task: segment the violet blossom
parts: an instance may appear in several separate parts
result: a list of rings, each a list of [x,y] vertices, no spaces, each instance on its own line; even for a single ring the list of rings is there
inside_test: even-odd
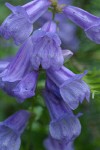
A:
[[[0,149],[3,150],[19,150],[21,142],[21,141],[20,137],[24,130],[27,124],[28,120],[30,116],[29,112],[28,112],[24,110],[21,110],[17,112],[16,113],[9,117],[5,120],[2,122],[0,122]]]
[[[14,6],[8,3],[6,3],[6,5],[12,12],[13,13],[9,15],[5,20],[0,27],[0,32],[1,36],[2,36],[6,39],[13,38],[13,39],[17,45],[18,44],[23,43],[25,40],[26,39],[29,37],[33,30],[33,23],[46,11],[51,3],[49,2],[51,1],[45,0],[35,0],[33,1],[28,3],[22,6]]]
[[[75,74],[71,71],[63,66],[64,67],[62,67],[57,71],[47,70],[47,76],[55,85],[52,87],[56,89],[57,86],[59,93],[59,94],[66,103],[71,109],[76,109],[78,106],[80,101],[81,104],[86,97],[87,101],[89,101],[90,94],[90,90],[88,86],[82,79],[86,73],[85,71],[83,74]],[[55,86],[56,84],[56,88]]]
[[[37,83],[38,72],[34,70],[30,61],[30,55],[28,51],[28,50],[32,48],[32,42],[31,37],[26,41],[24,42],[17,53],[9,63],[9,64],[6,64],[7,62],[5,60],[5,63],[3,62],[3,68],[0,74],[0,85],[1,89],[2,89],[10,95],[16,97],[18,102],[22,102],[27,98],[34,96],[35,94],[36,83]],[[5,64],[7,65],[4,68],[4,64]]]
[[[41,29],[35,31],[32,36],[33,49],[30,54],[31,56],[31,61],[34,69],[38,71],[40,64],[44,70],[45,69],[51,68],[55,70],[57,70],[62,66],[64,61],[62,53],[62,50],[60,46],[61,44],[60,38],[59,37],[56,33],[56,24],[52,21],[48,21],[50,22],[45,23]]]
[[[57,140],[62,141],[64,140],[67,144],[68,143],[73,140],[78,136],[79,136],[79,135],[81,131],[81,126],[79,121],[77,117],[78,116],[75,116],[71,110],[62,100],[63,99],[59,99],[53,94],[47,90],[45,90],[44,93],[44,99],[50,115],[51,121],[49,127],[49,129],[51,137]]]
[[[91,40],[98,44],[100,44],[100,17],[95,16],[84,10],[80,8],[74,6],[70,6],[70,5],[66,7],[65,7],[63,11],[67,18],[68,18],[83,29],[85,32],[87,37]]]

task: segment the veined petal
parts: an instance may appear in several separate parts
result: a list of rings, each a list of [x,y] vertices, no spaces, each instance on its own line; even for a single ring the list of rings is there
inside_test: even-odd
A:
[[[30,37],[26,42],[25,41],[23,45],[22,45],[14,59],[10,62],[6,69],[0,74],[0,76],[2,79],[2,81],[13,82],[17,81],[22,79],[23,77],[27,72],[30,68],[30,56],[28,50],[31,49],[32,49],[32,42]]]
[[[71,71],[63,66],[64,67],[62,67],[57,71],[53,71],[50,69],[47,70],[47,77],[52,81],[51,84],[51,90],[49,85],[49,90],[53,91],[54,94],[59,96],[56,97],[61,97],[71,109],[76,109],[78,106],[80,102],[81,104],[86,97],[87,101],[89,101],[90,94],[90,90],[87,84],[83,81],[82,82],[82,78],[83,78],[85,74],[86,76],[87,71],[86,71],[82,74],[77,75],[75,74]],[[55,94],[55,92],[56,91],[59,93]],[[53,87],[54,91],[52,89]],[[60,94],[59,92],[60,90]]]
[[[4,37],[6,39],[8,39],[13,38],[13,39],[17,45],[21,44],[22,43],[29,37],[33,30],[33,23],[46,11],[51,3],[49,2],[51,1],[45,0],[37,0],[30,2],[25,5],[21,6],[14,6],[8,3],[6,3],[6,5],[12,12],[4,21],[0,27],[0,35]]]
[[[68,143],[68,144],[64,141],[60,141],[56,140],[49,135],[49,136],[46,140],[45,138],[44,144],[44,148],[45,146],[46,150],[56,150],[54,149],[59,150],[74,150],[73,146],[73,142]]]
[[[39,67],[40,65],[40,63],[44,70],[45,69],[51,68],[55,70],[59,70],[59,68],[63,65],[64,59],[62,53],[62,51],[60,47],[61,42],[58,36],[55,32],[56,26],[54,22],[47,22],[41,29],[34,32],[32,36],[33,48],[33,49],[30,54],[31,56],[31,60],[33,67],[33,68],[37,70]]]
[[[83,28],[83,29],[85,32],[88,38],[98,44],[100,44],[100,17],[97,17],[82,9],[74,6],[68,6],[66,7],[65,7],[63,11],[64,11],[65,15],[76,24],[82,28]]]
[[[16,44],[19,45],[19,44],[24,42],[26,38],[27,39],[31,33],[33,29],[33,26],[29,19],[29,17],[26,11],[20,6],[15,6],[17,7],[10,5],[12,4],[6,3],[6,6],[10,8],[13,13],[7,17],[0,27],[0,34],[6,39],[13,38]]]
[[[79,121],[77,117],[65,114],[65,115],[60,117],[59,119],[52,121],[51,122],[49,127],[50,133],[53,138],[57,140],[65,140],[66,142],[67,143],[68,143],[73,140],[78,136],[79,136],[79,135],[81,131],[81,126]]]
[[[15,114],[9,117],[9,118],[4,121],[0,123],[0,149],[3,150],[19,150],[21,142],[20,137],[25,128],[30,115],[27,111],[23,110],[16,112]]]
[[[35,90],[37,81],[38,73],[34,71],[32,72],[31,72],[24,77],[17,85],[13,90],[15,98],[16,97],[17,97],[17,101],[19,102],[23,102],[26,98],[29,98],[35,95]]]
[[[28,3],[22,6],[26,11],[29,16],[31,21],[34,22],[41,16],[44,14],[50,5],[52,3],[48,0],[35,0],[33,1]]]
[[[51,121],[49,126],[50,134],[52,137],[53,138],[57,140],[63,141],[63,139],[67,143],[73,140],[78,136],[79,136],[79,135],[81,131],[81,126],[79,121],[77,117],[77,116],[74,115],[70,108],[71,107],[69,107],[62,101],[63,100],[58,98],[53,94],[49,92],[51,91],[46,91],[45,89],[44,95],[44,99],[49,112],[50,113]]]
[[[97,17],[82,9],[74,6],[70,6],[70,5],[66,7],[65,6],[64,11],[65,15],[71,20],[82,28],[85,29],[90,26],[91,26],[93,22],[98,21],[96,20],[100,17]]]
[[[3,150],[19,150],[21,142],[20,137],[21,136],[16,135],[12,130],[7,127],[5,127],[3,126],[1,130],[0,128],[0,149]]]
[[[93,24],[93,26],[90,27],[89,28],[85,29],[85,32],[87,36],[91,40],[94,41],[95,43],[100,44],[100,21],[99,21],[99,23],[96,24]],[[100,19],[99,19],[100,20]]]
[[[47,24],[46,22],[42,28],[42,30],[46,32],[50,32],[55,33],[57,28],[56,24],[52,21],[48,21]]]
[[[79,103],[80,102],[81,102],[81,104],[86,97],[87,101],[89,101],[90,95],[90,90],[88,86],[85,82],[81,80],[82,78],[85,74],[84,72],[83,74],[79,75],[77,75],[71,78],[63,83],[60,88],[60,93],[64,101],[68,104],[71,109],[76,109],[78,107]]]

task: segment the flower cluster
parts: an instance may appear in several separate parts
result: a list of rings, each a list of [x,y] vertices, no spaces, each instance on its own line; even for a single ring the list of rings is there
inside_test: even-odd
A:
[[[73,142],[77,136],[79,136],[81,129],[81,125],[79,119],[79,115],[75,115],[73,112],[85,99],[89,101],[90,94],[90,90],[88,85],[81,79],[86,75],[87,71],[81,74],[76,74],[64,66],[64,62],[70,58],[73,54],[70,50],[66,50],[62,48],[61,43],[67,43],[64,45],[71,45],[73,47],[77,46],[77,39],[74,39],[75,33],[73,29],[74,35],[73,33],[72,37],[67,34],[71,27],[73,28],[71,24],[66,25],[65,18],[69,19],[82,28],[85,32],[87,37],[93,41],[99,44],[100,42],[100,18],[93,15],[80,8],[69,5],[66,5],[64,0],[59,0],[59,3],[55,0],[34,0],[22,6],[13,6],[7,2],[6,5],[12,12],[5,20],[0,27],[0,35],[6,39],[12,38],[16,44],[21,46],[20,47],[16,55],[11,58],[0,61],[0,88],[8,94],[16,98],[17,102],[21,103],[25,101],[26,99],[34,96],[36,88],[38,75],[41,70],[41,68],[45,70],[46,74],[46,79],[45,86],[43,92],[44,101],[46,105],[50,115],[51,120],[49,126],[49,137],[44,143],[46,150],[53,150],[55,149],[60,150],[73,150]],[[21,110],[16,113],[4,121],[0,123],[0,148],[3,150],[19,150],[20,146],[20,136],[26,126],[27,122],[29,118],[29,111]],[[33,30],[33,23],[37,21],[39,17],[38,23],[42,26],[34,31]],[[47,11],[49,7],[53,13],[53,17],[51,17],[51,12]],[[59,12],[63,12],[60,15]],[[56,22],[58,19],[59,23]],[[57,11],[59,13],[56,15]],[[64,5],[61,4],[64,3]]]

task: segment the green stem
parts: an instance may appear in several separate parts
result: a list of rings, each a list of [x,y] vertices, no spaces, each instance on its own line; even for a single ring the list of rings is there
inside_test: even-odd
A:
[[[30,149],[31,141],[32,137],[31,139],[32,133],[32,126],[34,118],[33,110],[34,106],[34,100],[32,100],[32,104],[31,107],[30,112],[32,112],[31,119],[30,117],[29,127],[28,132],[29,130],[28,134],[29,132],[28,136],[28,140],[26,148],[26,150],[29,150]]]
[[[52,20],[54,20],[56,12],[54,8],[52,11]]]

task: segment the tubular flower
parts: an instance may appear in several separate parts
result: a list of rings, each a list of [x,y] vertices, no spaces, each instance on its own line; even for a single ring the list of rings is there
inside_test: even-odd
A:
[[[0,149],[3,150],[19,150],[21,142],[20,137],[24,130],[26,126],[30,115],[29,112],[28,112],[24,110],[21,110],[17,112],[4,121],[2,122],[0,122]]]
[[[63,141],[63,140],[67,142],[65,143],[68,143],[73,140],[78,136],[79,136],[81,130],[81,126],[79,121],[77,117],[73,114],[70,108],[66,105],[64,103],[61,99],[56,99],[58,98],[51,93],[47,91],[44,92],[44,97],[46,105],[50,114],[51,120],[49,127],[51,137],[57,140]]]
[[[51,67],[52,69],[57,70],[62,66],[64,61],[61,48],[61,46],[60,48],[61,42],[57,34],[56,33],[56,24],[52,21],[50,21],[45,24],[44,25],[42,28],[34,32],[32,36],[33,48],[33,50],[31,52],[31,60],[33,67],[33,68],[37,70],[41,64],[42,68],[43,66],[43,69],[47,69]]]
[[[85,32],[88,38],[98,44],[100,44],[100,17],[97,17],[82,9],[77,7],[72,6],[68,6],[66,7],[65,7],[63,11],[67,17],[68,18],[82,28]]]
[[[0,64],[1,68],[2,66],[3,68],[0,74],[0,86],[3,90],[9,94],[9,95],[14,96],[17,98],[18,102],[22,102],[27,98],[31,97],[35,95],[35,89],[37,81],[38,73],[38,72],[33,70],[30,60],[30,55],[28,51],[28,50],[32,48],[32,45],[31,36],[27,41],[23,43],[23,44],[20,48],[16,55],[9,63],[5,61]],[[6,65],[4,68],[4,64]],[[3,63],[3,65],[1,64]]]
[[[71,109],[76,109],[78,106],[80,101],[82,103],[85,98],[86,98],[88,102],[89,100],[90,94],[90,90],[88,86],[82,79],[86,73],[85,71],[83,74],[75,75],[77,74],[75,74],[71,71],[63,66],[62,68],[57,71],[53,71],[49,69],[47,72],[47,75],[52,81],[55,85],[53,85],[53,88],[57,89],[56,88],[57,86],[59,93],[59,94],[66,103]],[[55,86],[56,84],[56,87]]]
[[[0,34],[6,39],[13,38],[16,44],[19,44],[25,42],[23,41],[29,37],[33,30],[33,23],[46,11],[50,4],[50,2],[46,0],[35,0],[31,2],[30,2],[23,6],[12,6],[11,4],[7,3],[6,2],[6,6],[12,11],[12,14],[7,17],[0,27]]]

